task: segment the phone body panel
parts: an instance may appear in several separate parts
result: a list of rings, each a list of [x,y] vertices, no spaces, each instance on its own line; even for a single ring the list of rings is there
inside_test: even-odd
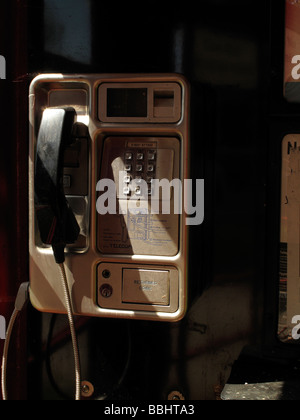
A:
[[[107,165],[117,159],[116,151],[121,150],[119,157],[126,163],[126,153],[134,154],[135,178],[140,168],[138,162],[144,149],[143,177],[147,177],[155,167],[166,178],[174,177],[182,181],[182,197],[185,197],[184,180],[189,178],[189,85],[185,78],[177,74],[93,75],[39,75],[31,84],[29,98],[30,116],[29,187],[29,208],[30,296],[32,304],[39,310],[44,312],[65,313],[63,291],[59,281],[59,271],[54,259],[52,249],[41,243],[36,221],[34,203],[34,176],[36,144],[43,111],[48,108],[71,106],[76,110],[78,128],[77,150],[69,150],[69,165],[64,170],[65,193],[79,223],[81,230],[80,241],[67,247],[65,264],[75,313],[79,315],[150,320],[177,321],[183,317],[187,309],[187,291],[188,231],[185,212],[168,215],[170,221],[164,222],[158,216],[148,217],[135,215],[134,222],[129,216],[125,222],[119,214],[110,219],[110,215],[99,215],[97,208],[98,198],[97,185],[103,175],[111,180],[113,171],[109,172]],[[113,247],[105,248],[102,241],[106,234],[106,243],[114,233]],[[103,225],[118,224],[118,229],[104,232]],[[111,296],[105,296],[102,288],[107,285],[111,288]],[[167,159],[173,165],[170,171],[165,168]],[[129,250],[119,245],[133,243]],[[103,277],[103,273],[110,271],[109,277]],[[122,204],[132,201],[125,197]],[[166,245],[159,245],[164,239]],[[116,184],[120,184],[120,180],[114,180]]]

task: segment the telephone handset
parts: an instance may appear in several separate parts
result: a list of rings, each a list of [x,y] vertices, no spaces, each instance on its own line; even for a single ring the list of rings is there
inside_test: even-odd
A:
[[[76,111],[72,108],[62,108],[58,109],[46,109],[43,114],[38,136],[35,169],[35,210],[41,239],[44,244],[52,246],[57,264],[65,261],[64,254],[64,249],[66,245],[76,242],[79,235],[80,229],[73,212],[66,199],[63,188],[63,174],[64,154],[67,145],[70,145],[72,141],[72,133],[76,116]]]
[[[188,264],[188,245],[187,216],[184,211],[183,198],[187,196],[185,180],[189,180],[189,85],[183,76],[175,74],[135,75],[39,75],[32,83],[30,89],[29,223],[30,231],[30,296],[32,304],[39,310],[44,312],[65,313],[63,291],[57,282],[57,271],[55,261],[60,263],[64,260],[75,313],[79,315],[178,322],[184,315],[187,308]],[[162,195],[157,191],[166,186]]]

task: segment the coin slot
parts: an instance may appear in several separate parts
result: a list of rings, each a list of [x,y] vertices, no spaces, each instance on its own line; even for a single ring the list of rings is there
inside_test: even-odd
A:
[[[154,117],[170,117],[174,116],[174,110],[175,94],[174,90],[165,90],[155,89],[154,92]]]
[[[174,107],[174,91],[172,90],[154,90],[154,107]]]

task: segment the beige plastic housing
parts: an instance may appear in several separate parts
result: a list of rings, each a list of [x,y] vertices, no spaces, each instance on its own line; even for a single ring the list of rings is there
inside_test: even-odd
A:
[[[29,94],[30,116],[29,181],[29,210],[30,298],[34,307],[43,312],[65,313],[64,296],[60,280],[60,271],[54,260],[52,249],[41,243],[35,218],[34,201],[34,173],[36,142],[43,111],[49,107],[71,106],[77,111],[77,122],[81,124],[81,134],[74,150],[69,150],[64,176],[65,193],[80,225],[81,231],[78,242],[66,248],[66,259],[65,264],[75,314],[88,316],[168,321],[179,321],[185,314],[187,307],[187,287],[188,234],[185,213],[165,215],[150,215],[136,214],[132,217],[117,215],[99,215],[96,206],[101,193],[97,192],[97,184],[100,179],[107,178],[119,183],[119,170],[127,170],[129,177],[138,177],[139,171],[151,186],[152,178],[171,180],[175,178],[182,181],[182,198],[185,194],[183,179],[189,179],[189,86],[185,78],[177,74],[95,75],[73,75],[52,74],[39,76],[32,81]],[[125,196],[117,198],[120,209],[131,200]],[[171,194],[170,208],[173,208],[175,194]],[[131,167],[126,159],[131,155],[134,160]],[[150,198],[141,205],[149,209]]]

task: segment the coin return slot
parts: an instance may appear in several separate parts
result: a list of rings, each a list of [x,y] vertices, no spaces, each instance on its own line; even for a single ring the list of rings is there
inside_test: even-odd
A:
[[[130,269],[125,269],[123,272],[123,303],[132,303],[154,305],[161,305],[166,306],[170,304],[170,275],[169,271],[148,270]]]

